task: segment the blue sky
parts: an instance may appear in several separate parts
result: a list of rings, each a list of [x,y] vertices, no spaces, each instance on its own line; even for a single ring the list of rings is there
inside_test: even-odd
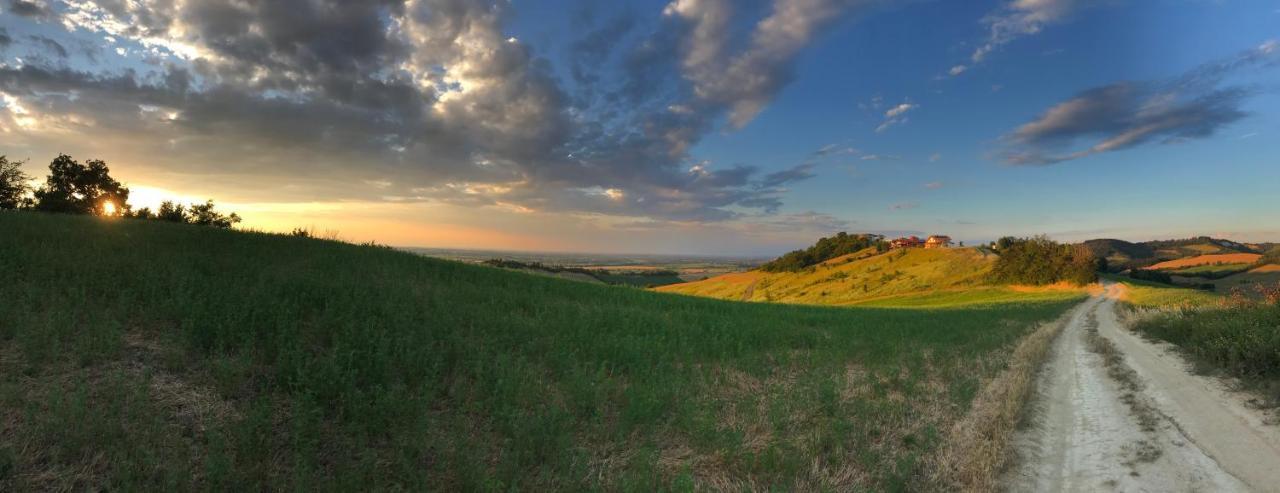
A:
[[[355,239],[419,246],[624,252],[774,254],[841,230],[898,233],[943,233],[971,241],[1043,233],[1065,240],[1114,237],[1139,240],[1209,234],[1247,241],[1280,240],[1280,83],[1280,5],[1273,1],[1113,0],[920,1],[756,0],[465,2],[442,0],[314,2],[251,8],[226,2],[111,1],[0,1],[0,153],[29,160],[31,174],[59,152],[106,159],[136,191],[135,207],[166,198],[215,198],[241,210],[250,225],[261,229],[334,228]]]

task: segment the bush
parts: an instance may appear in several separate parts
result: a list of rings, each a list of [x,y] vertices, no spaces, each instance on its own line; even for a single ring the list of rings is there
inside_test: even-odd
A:
[[[1098,278],[1097,272],[1102,265],[1085,245],[1063,245],[1041,236],[1030,238],[1001,238],[997,244],[999,257],[992,272],[993,280],[1001,283],[1039,285],[1047,285],[1065,281],[1078,285],[1083,285],[1096,282]]]

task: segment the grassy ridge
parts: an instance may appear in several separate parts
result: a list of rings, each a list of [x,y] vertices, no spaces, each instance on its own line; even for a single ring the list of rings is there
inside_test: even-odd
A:
[[[341,490],[396,489],[424,490],[597,489],[643,491],[692,488],[903,489],[921,474],[921,459],[938,446],[939,432],[960,418],[982,384],[1007,365],[1007,349],[1039,322],[1054,318],[1072,301],[1015,304],[946,311],[845,309],[731,303],[559,280],[333,242],[157,223],[19,213],[0,215],[0,490],[97,489]]]
[[[827,261],[799,272],[770,273],[759,271],[730,274],[691,283],[659,287],[659,291],[735,300],[830,305],[849,305],[905,295],[918,296],[923,293],[972,290],[984,287],[995,257],[972,248],[956,249],[907,249],[878,254],[873,248]]]

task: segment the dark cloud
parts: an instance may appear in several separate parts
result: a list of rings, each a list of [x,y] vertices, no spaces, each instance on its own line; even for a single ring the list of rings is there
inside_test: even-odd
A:
[[[51,38],[38,35],[30,35],[28,38],[47,51],[54,54],[60,58],[67,58],[69,55],[68,50],[59,42]]]
[[[463,0],[276,0],[264,3],[221,0],[63,0],[55,13],[43,3],[10,1],[9,10],[40,7],[44,17],[72,29],[112,37],[153,66],[153,70],[73,68],[32,59],[20,67],[0,67],[0,90],[20,99],[38,128],[57,127],[95,136],[82,145],[99,145],[187,175],[236,174],[258,177],[257,183],[295,186],[328,177],[332,185],[312,192],[328,198],[431,201],[638,216],[686,221],[714,221],[779,210],[783,185],[813,176],[810,164],[762,176],[754,166],[692,167],[689,150],[726,117],[735,128],[746,124],[787,84],[795,55],[846,10],[868,3],[849,0],[773,0],[773,10],[755,25],[743,50],[727,50],[729,32],[718,25],[734,13],[728,0],[678,1],[651,30],[630,13],[582,27],[585,35],[570,46],[569,84],[525,43],[503,33],[511,2]],[[56,136],[26,130],[25,139],[57,147]],[[65,56],[68,44],[50,39],[43,46]],[[378,187],[347,187],[372,180]],[[720,10],[683,10],[704,5]]]
[[[1241,108],[1245,100],[1256,91],[1242,87],[1218,87],[1225,77],[1241,69],[1276,66],[1280,55],[1275,42],[1269,42],[1229,59],[1202,65],[1182,76],[1166,81],[1141,83],[1122,82],[1086,90],[1048,110],[1035,120],[1023,125],[1004,138],[1011,145],[1002,151],[1004,161],[1014,165],[1051,164],[1133,147],[1152,142],[1173,143],[1212,136],[1220,129],[1248,116]],[[1071,146],[1081,141],[1092,142],[1086,148],[1071,150]]]
[[[6,49],[13,43],[13,39],[9,35],[6,29],[0,26],[0,52]]]
[[[52,11],[44,0],[8,0],[7,5],[7,11],[16,15],[32,18],[45,19],[52,17]]]

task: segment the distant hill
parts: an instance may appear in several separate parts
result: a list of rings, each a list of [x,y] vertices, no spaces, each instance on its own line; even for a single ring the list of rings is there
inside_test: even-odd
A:
[[[1160,240],[1141,242],[1131,242],[1115,239],[1096,239],[1083,242],[1096,256],[1106,259],[1110,271],[1117,272],[1133,268],[1144,268],[1157,263],[1204,255],[1223,254],[1255,254],[1264,253],[1263,249],[1267,244],[1245,244],[1232,241],[1203,236],[1188,239]]]
[[[996,260],[995,255],[976,248],[926,249],[907,249],[878,253],[874,247],[835,258],[799,272],[770,273],[758,270],[724,275],[695,282],[659,287],[658,291],[742,301],[765,301],[808,304],[837,305],[865,304],[903,306],[951,305],[1013,300],[1022,298],[1051,297],[1063,295],[1052,289],[1018,290],[990,285],[987,280]]]
[[[1135,266],[1157,262],[1154,249],[1144,244],[1115,239],[1096,239],[1086,241],[1082,243],[1097,257],[1105,259],[1112,270],[1121,270]]]

